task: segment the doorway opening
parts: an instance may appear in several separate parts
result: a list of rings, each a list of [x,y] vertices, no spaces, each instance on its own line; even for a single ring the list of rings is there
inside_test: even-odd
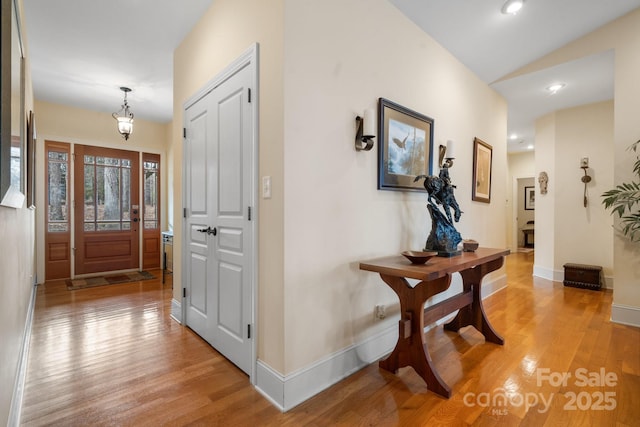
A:
[[[46,170],[45,254],[45,280],[56,280],[116,271],[139,270],[143,268],[160,268],[160,155],[51,141],[45,141]]]

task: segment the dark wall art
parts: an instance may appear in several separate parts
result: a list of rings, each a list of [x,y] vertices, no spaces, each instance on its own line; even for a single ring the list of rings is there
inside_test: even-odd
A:
[[[425,191],[424,186],[419,182],[414,182],[415,177],[419,175],[432,175],[432,151],[434,120],[386,99],[379,98],[379,133],[378,189],[404,191]]]

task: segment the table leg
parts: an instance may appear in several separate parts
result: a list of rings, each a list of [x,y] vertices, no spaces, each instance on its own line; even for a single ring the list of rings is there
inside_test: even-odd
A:
[[[504,340],[493,328],[488,320],[482,304],[481,291],[481,281],[485,275],[502,267],[505,258],[500,258],[493,261],[460,272],[463,279],[463,287],[464,291],[473,290],[473,301],[471,305],[462,308],[451,322],[444,325],[444,329],[457,332],[464,326],[472,325],[480,332],[484,335],[486,341],[492,342],[500,345],[504,345]]]
[[[398,369],[405,366],[411,366],[426,382],[428,389],[448,399],[451,395],[451,389],[442,379],[435,368],[429,353],[424,334],[424,321],[423,316],[424,304],[428,298],[449,288],[451,280],[450,275],[428,282],[420,282],[415,287],[411,287],[405,278],[398,277],[381,274],[382,279],[394,290],[399,297],[402,317],[399,323],[399,336],[398,341],[392,353],[385,359],[379,362],[379,367],[396,374]]]

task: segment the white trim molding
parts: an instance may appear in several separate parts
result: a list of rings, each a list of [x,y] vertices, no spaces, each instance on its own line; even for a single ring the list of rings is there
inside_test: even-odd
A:
[[[26,378],[29,351],[36,297],[37,285],[33,284],[32,288],[23,335],[22,346],[18,363],[17,371],[9,415],[7,422],[7,426],[19,426]]]
[[[381,359],[392,351],[398,339],[398,324],[394,321],[392,325],[372,336],[332,354],[306,367],[287,375],[282,375],[261,360],[257,360],[257,370],[255,386],[258,391],[281,411],[286,412],[361,369]],[[507,275],[502,275],[482,285],[482,300],[507,286]],[[448,316],[429,326],[426,330],[445,322],[452,316]]]
[[[398,326],[394,325],[360,343],[349,346],[289,375],[283,376],[261,361],[257,363],[257,374],[256,389],[282,411],[286,412],[291,409],[370,364],[382,358],[393,350],[398,337]]]
[[[533,276],[537,277],[556,282],[562,282],[564,278],[564,272],[534,265],[533,270]]]
[[[182,311],[181,302],[173,298],[171,302],[171,311],[170,316],[177,322],[181,324],[182,324]]]
[[[611,322],[636,327],[640,327],[640,307],[629,306],[613,303],[611,309]]]

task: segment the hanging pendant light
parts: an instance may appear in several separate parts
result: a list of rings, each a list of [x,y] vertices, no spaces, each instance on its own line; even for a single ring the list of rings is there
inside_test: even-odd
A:
[[[124,93],[124,100],[120,110],[112,114],[113,118],[117,120],[118,131],[127,141],[133,130],[133,120],[134,114],[130,111],[129,106],[127,100],[127,93],[131,91],[131,89],[127,87],[119,87]]]

